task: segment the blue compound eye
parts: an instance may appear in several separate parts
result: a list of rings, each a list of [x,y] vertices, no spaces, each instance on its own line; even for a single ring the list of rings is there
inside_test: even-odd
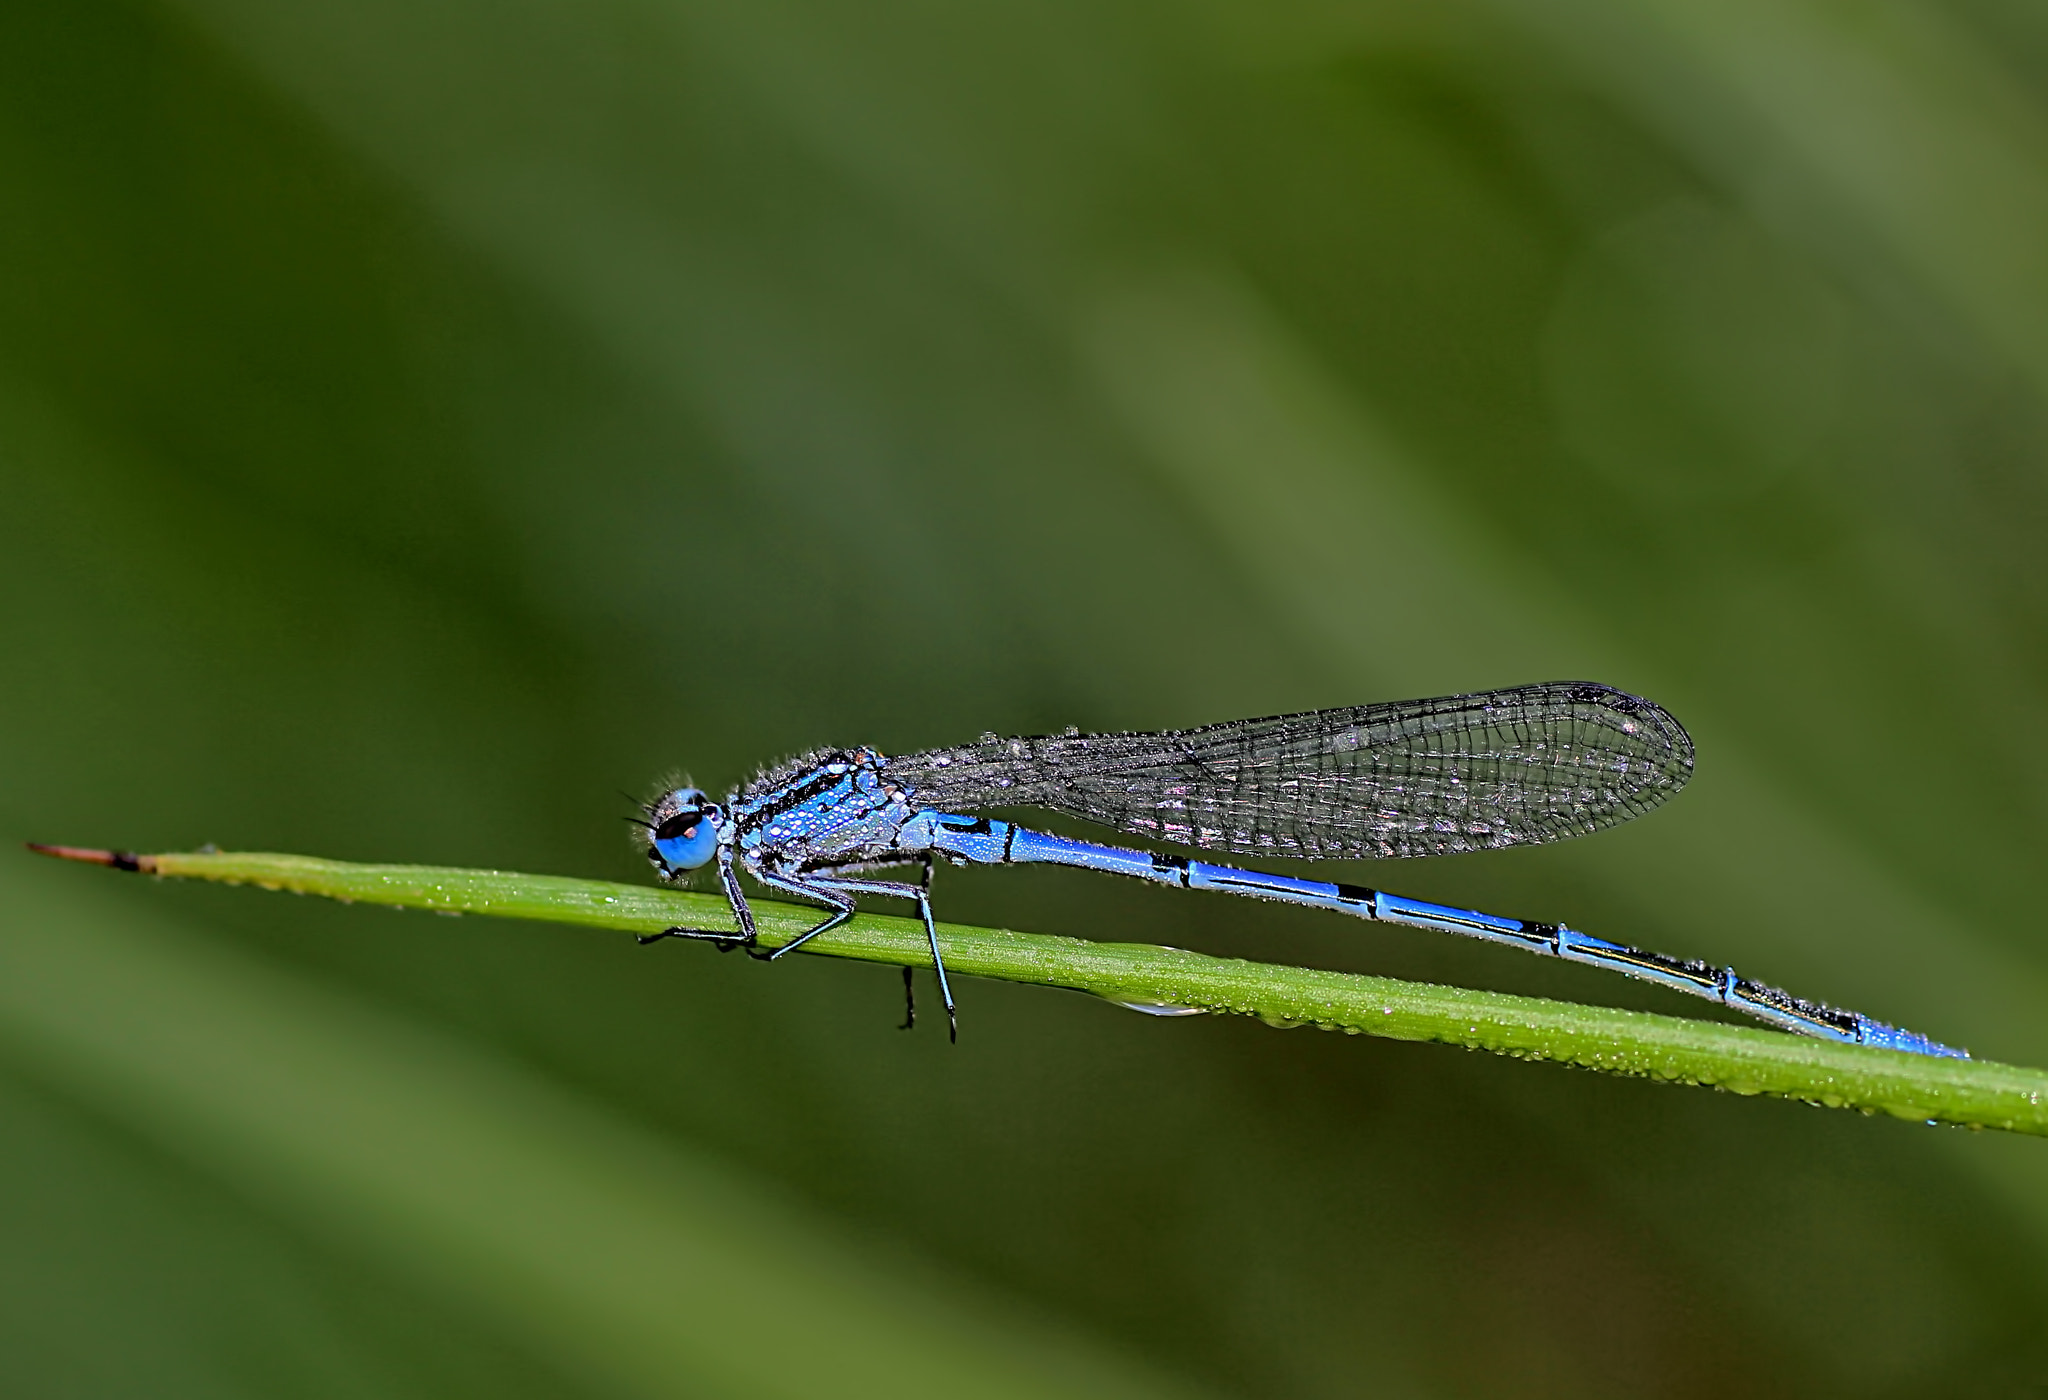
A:
[[[698,789],[680,789],[663,798],[655,807],[656,824],[652,832],[652,851],[658,859],[671,870],[689,870],[701,867],[713,858],[718,844],[718,811]]]

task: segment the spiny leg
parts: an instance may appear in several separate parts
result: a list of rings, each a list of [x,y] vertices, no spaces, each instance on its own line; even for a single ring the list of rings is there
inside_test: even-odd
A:
[[[928,869],[925,881],[918,885],[891,882],[832,879],[817,881],[819,887],[843,892],[847,897],[859,893],[872,893],[913,900],[916,904],[926,933],[942,1001],[948,1015],[949,1039],[957,1043],[957,1013],[939,946],[931,908]]]
[[[733,912],[740,934],[736,946],[744,946],[751,957],[757,940],[757,927],[753,914],[740,885],[727,849],[721,848],[718,863],[718,873],[721,887]]]
[[[907,964],[902,969],[904,988],[906,1018],[899,1028],[906,1031],[915,1028],[915,1006],[913,968]],[[935,863],[933,855],[928,850],[923,857],[919,887],[928,898],[931,890]]]
[[[682,926],[671,927],[655,934],[637,936],[637,941],[644,946],[669,937],[692,938],[714,942],[720,952],[729,952],[738,947],[751,947],[756,941],[756,925],[750,908],[733,870],[729,856],[721,852],[718,865],[718,873],[722,891],[727,898],[739,931],[735,934],[722,931],[694,929]]]
[[[950,1040],[957,1043],[957,1012],[942,959],[931,909],[928,882],[917,885],[892,882],[826,878],[804,881],[790,877],[762,876],[765,883],[836,906],[833,916],[768,956],[775,958],[852,917],[855,894],[868,893],[915,900],[925,929],[942,1000],[948,1016]]]
[[[928,889],[919,889],[915,896],[928,939],[935,973],[949,1025],[949,1042],[957,1044],[957,1019],[956,1010],[940,951],[932,914]]]
[[[773,961],[845,922],[853,916],[856,906],[851,893],[839,887],[839,882],[812,882],[793,877],[762,872],[757,877],[764,883],[783,891],[826,904],[832,911],[824,920],[781,947],[761,954],[750,947],[749,954],[765,961]]]
[[[936,977],[949,1022],[949,1043],[957,1044],[957,1015],[937,940],[930,899],[935,860],[931,852],[925,852],[923,870],[916,898],[922,920],[926,931]],[[906,988],[910,970],[906,967]]]
[[[652,934],[636,935],[636,942],[642,946],[650,945],[671,937],[713,942],[719,952],[728,952],[743,945],[743,940],[731,931],[689,928],[682,926],[674,926]]]

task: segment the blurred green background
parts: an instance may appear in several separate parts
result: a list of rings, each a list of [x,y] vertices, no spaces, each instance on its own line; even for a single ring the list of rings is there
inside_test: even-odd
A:
[[[1568,847],[1343,871],[1341,876],[1709,958],[2012,1062],[2048,1062],[2048,936],[2039,913],[2048,770],[2048,19],[2028,0],[1111,4],[381,0],[345,5],[75,0],[0,9],[0,835],[154,849],[220,846],[645,879],[620,798],[681,767],[721,792],[760,763],[828,741],[920,748],[994,731],[1141,728],[1560,678],[1595,677],[1668,703],[1700,746],[1692,789],[1650,820]],[[681,1395],[1892,1396],[2048,1395],[2048,1149],[2017,1141],[1244,1022],[1148,1020],[1072,995],[966,982],[961,1042],[898,1032],[891,972],[806,958],[769,969],[698,948],[126,880],[0,851],[0,1347],[11,1396],[657,1396]],[[944,916],[1704,1015],[1696,1002],[1443,939],[1049,871],[945,871]]]

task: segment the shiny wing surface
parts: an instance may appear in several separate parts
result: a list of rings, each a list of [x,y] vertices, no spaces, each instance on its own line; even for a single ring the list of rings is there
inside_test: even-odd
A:
[[[1692,774],[1693,745],[1675,718],[1653,703],[1596,683],[1555,682],[1451,697],[1386,703],[1224,723],[1176,732],[983,739],[972,745],[890,758],[885,771],[927,808],[964,812],[1014,806],[1045,807],[1130,832],[1209,850],[1328,859],[1425,856],[1548,842],[1597,831],[1640,815],[1675,793]]]

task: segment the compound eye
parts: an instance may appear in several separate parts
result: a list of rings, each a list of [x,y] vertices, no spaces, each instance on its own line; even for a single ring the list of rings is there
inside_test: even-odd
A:
[[[659,819],[654,829],[652,850],[657,860],[671,871],[695,869],[707,863],[715,855],[717,844],[717,826],[703,793],[695,789],[679,789],[665,797],[656,805],[655,812]]]

